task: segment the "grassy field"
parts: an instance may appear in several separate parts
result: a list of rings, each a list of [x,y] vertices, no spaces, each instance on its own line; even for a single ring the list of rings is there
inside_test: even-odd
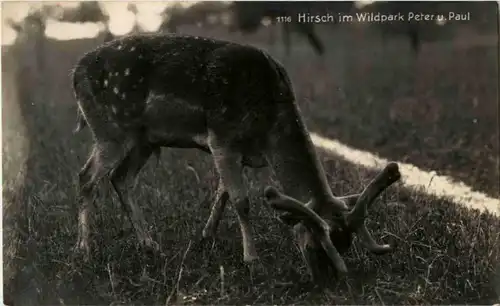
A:
[[[72,135],[77,110],[69,89],[69,70],[78,56],[97,44],[97,40],[47,42],[44,73],[39,78],[27,60],[30,53],[12,49],[3,53],[4,161],[4,266],[5,292],[20,305],[41,304],[204,304],[493,304],[500,294],[500,220],[492,215],[459,207],[450,201],[426,196],[424,190],[408,190],[400,185],[392,186],[370,212],[369,226],[378,240],[397,244],[395,253],[380,257],[371,256],[356,245],[345,256],[350,273],[346,280],[333,281],[328,290],[321,292],[309,285],[305,267],[288,231],[264,205],[261,194],[267,178],[265,171],[248,171],[248,182],[251,186],[253,223],[261,259],[258,269],[251,273],[242,262],[240,231],[233,210],[228,208],[216,241],[200,241],[201,231],[208,216],[217,178],[210,158],[202,153],[188,150],[163,150],[159,167],[152,159],[143,171],[134,192],[149,222],[151,234],[162,247],[159,253],[145,253],[138,249],[130,225],[121,223],[115,197],[107,184],[103,185],[95,227],[92,260],[87,265],[75,258],[71,250],[76,238],[75,176],[86,158],[91,145],[88,131]],[[326,70],[319,68],[311,52],[301,45],[285,63],[292,76],[306,121],[313,131],[337,138],[356,147],[465,179],[477,189],[493,192],[496,172],[494,150],[498,149],[495,121],[495,93],[490,90],[498,77],[494,68],[494,46],[454,49],[450,43],[427,44],[420,59],[413,60],[404,41],[396,40],[386,48],[351,48],[360,41],[350,40],[330,47]],[[333,192],[339,194],[358,192],[375,174],[320,151]],[[400,202],[404,207],[386,205]]]
[[[370,52],[361,48],[354,48],[344,59],[348,64],[343,82],[358,86],[345,86],[342,91],[326,91],[304,95],[302,99],[311,101],[308,121],[310,128],[355,147],[378,153],[388,158],[410,163],[427,170],[436,170],[438,174],[448,175],[462,181],[478,190],[497,197],[499,193],[498,150],[498,55],[497,38],[492,37],[481,44],[465,46],[442,42],[425,45],[419,57],[413,60],[410,54],[403,53],[400,48],[389,48],[383,53]],[[356,114],[356,116],[347,116],[343,114]]]

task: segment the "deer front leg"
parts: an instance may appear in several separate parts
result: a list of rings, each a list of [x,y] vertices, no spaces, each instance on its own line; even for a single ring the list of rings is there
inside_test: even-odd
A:
[[[259,258],[258,257],[253,240],[252,230],[249,219],[249,213],[250,205],[247,190],[244,184],[242,174],[241,155],[224,148],[219,147],[213,143],[210,146],[214,159],[215,164],[220,176],[221,181],[225,187],[229,195],[231,201],[235,207],[239,223],[242,236],[243,252],[244,262],[251,262]]]
[[[217,231],[221,218],[226,206],[227,202],[229,199],[229,194],[226,189],[221,179],[219,181],[214,202],[212,206],[209,218],[202,232],[203,238],[213,237]]]
[[[226,189],[223,181],[219,179],[215,200],[212,206],[210,216],[206,224],[202,234],[204,239],[210,236],[214,236],[218,228],[220,221],[225,209],[227,202],[229,199],[229,194]],[[254,168],[262,168],[268,166],[267,161],[262,154],[255,153],[251,154],[247,154],[243,157],[240,164],[244,167],[246,166]]]
[[[283,44],[285,49],[285,53],[286,57],[289,57],[290,56],[291,42],[291,37],[290,39],[291,33],[291,26],[287,23],[282,23],[282,30]]]
[[[295,236],[298,242],[301,255],[311,278],[312,282],[319,282],[322,278],[322,270],[320,269],[320,265],[318,261],[318,249],[312,248],[315,246],[312,238],[304,226],[298,224],[295,228]],[[308,245],[311,241],[312,245]]]
[[[158,249],[158,246],[152,238],[147,230],[147,226],[142,210],[132,198],[130,194],[129,189],[122,185],[117,184],[115,181],[111,181],[113,187],[119,199],[121,205],[127,212],[130,220],[136,233],[139,243],[143,246],[147,248]]]

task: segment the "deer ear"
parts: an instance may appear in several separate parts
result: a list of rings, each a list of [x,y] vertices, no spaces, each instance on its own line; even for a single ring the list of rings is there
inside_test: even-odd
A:
[[[276,188],[271,186],[267,186],[264,191],[264,196],[267,202],[272,202],[270,201],[278,200],[281,198],[283,198],[283,194],[279,192]]]

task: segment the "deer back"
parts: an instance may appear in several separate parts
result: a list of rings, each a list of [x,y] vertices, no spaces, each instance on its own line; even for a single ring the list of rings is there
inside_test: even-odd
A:
[[[207,134],[210,130],[221,139],[241,149],[254,143],[264,143],[282,109],[295,110],[295,103],[291,86],[282,66],[259,49],[214,39],[164,34],[141,34],[121,38],[107,43],[84,55],[74,69],[73,84],[78,103],[85,118],[95,133],[102,130],[128,133],[150,127],[170,129],[173,133],[181,133],[181,129],[195,125],[198,133]]]

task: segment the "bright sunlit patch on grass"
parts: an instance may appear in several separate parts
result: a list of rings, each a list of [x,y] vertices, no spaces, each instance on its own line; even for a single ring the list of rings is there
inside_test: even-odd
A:
[[[128,33],[133,29],[135,18],[134,14],[128,11],[124,10],[125,11],[110,16],[109,27],[110,32],[114,35],[118,35],[118,36],[127,34]]]
[[[1,44],[4,46],[6,46],[13,45],[17,36],[17,33],[11,28],[6,26],[2,26],[1,40]]]
[[[149,11],[145,12],[142,12],[137,15],[137,22],[142,29],[149,32],[153,32],[158,30],[162,22],[160,15],[154,12],[150,12]]]
[[[172,5],[168,2],[151,2],[147,1],[149,2],[130,2],[135,4],[139,13],[156,14],[160,14],[167,6]]]
[[[370,0],[357,0],[359,1],[355,1],[355,7],[359,9],[364,7],[376,1]]]
[[[402,181],[406,186],[417,189],[421,189],[430,195],[441,197],[450,197],[455,202],[470,208],[477,209],[481,211],[488,211],[496,216],[500,215],[500,200],[492,198],[480,192],[473,191],[472,188],[460,182],[453,182],[448,176],[440,176],[433,172],[426,172],[410,164],[398,162],[402,176]],[[336,155],[340,156],[350,162],[371,169],[381,169],[389,162],[388,160],[377,156],[369,152],[355,149],[335,140],[323,137],[311,132],[311,137],[315,145],[319,148]]]
[[[92,23],[88,22],[84,23],[78,23],[60,22],[53,20],[48,20],[46,26],[45,35],[49,38],[60,40],[82,39],[87,38],[93,38],[98,36],[100,32],[104,29],[104,25],[97,23]]]
[[[18,22],[25,18],[31,10],[34,10],[41,7],[42,3],[32,2],[7,2],[2,4],[1,8],[2,24],[5,24],[6,19],[12,19],[13,21]]]
[[[26,2],[9,2],[1,4],[1,12],[2,24],[1,41],[2,45],[6,46],[14,44],[15,40],[17,36],[17,32],[12,29],[9,25],[8,20],[11,20],[16,23],[22,21],[28,14],[31,8],[32,9],[39,6],[34,3]]]
[[[108,13],[110,18],[109,23],[109,29],[112,34],[117,36],[124,35],[128,33],[132,30],[135,21],[135,17],[133,13],[127,10],[127,6],[128,2],[119,2],[112,1],[108,2],[103,2],[101,3],[103,10]]]

